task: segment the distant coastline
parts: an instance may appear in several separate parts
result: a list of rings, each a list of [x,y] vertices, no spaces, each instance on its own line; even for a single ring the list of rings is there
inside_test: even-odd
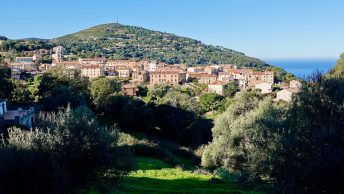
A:
[[[336,62],[336,59],[332,58],[334,59],[266,59],[265,61],[269,64],[280,67],[284,69],[288,72],[290,72],[297,76],[297,77],[302,78],[306,77],[316,70],[318,70],[325,73],[335,66]]]

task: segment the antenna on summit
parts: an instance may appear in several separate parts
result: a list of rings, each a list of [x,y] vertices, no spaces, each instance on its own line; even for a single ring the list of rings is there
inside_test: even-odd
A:
[[[118,22],[118,17],[117,15],[116,24],[120,24]]]

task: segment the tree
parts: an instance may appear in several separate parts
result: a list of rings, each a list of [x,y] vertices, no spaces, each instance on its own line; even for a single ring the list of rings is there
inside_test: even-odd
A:
[[[226,111],[223,113],[216,119],[215,124],[212,130],[213,140],[206,148],[203,154],[202,159],[202,165],[209,168],[219,168],[223,167],[229,171],[238,170],[242,170],[243,163],[245,160],[246,156],[241,148],[245,147],[242,142],[244,142],[243,136],[247,127],[250,127],[256,115],[252,115],[252,119],[248,114],[252,111],[257,108],[262,97],[257,94],[259,93],[251,92],[241,92],[232,99],[232,101]]]
[[[333,74],[338,74],[336,75],[341,74],[343,74],[344,70],[344,54],[343,52],[340,56],[340,59],[338,59],[335,67],[333,71]]]
[[[5,99],[10,98],[13,91],[14,87],[10,79],[11,77],[11,69],[6,67],[0,67],[0,97],[1,99]]]
[[[239,91],[239,87],[238,83],[234,81],[230,81],[225,87],[224,94],[225,96],[232,97]]]
[[[270,176],[275,180],[275,188],[278,193],[288,193],[291,189],[297,193],[316,193],[320,191],[324,193],[340,193],[343,191],[344,157],[344,132],[343,128],[344,122],[344,112],[343,108],[344,100],[344,79],[336,73],[332,75],[324,77],[320,75],[314,75],[307,87],[303,87],[302,91],[296,98],[287,114],[286,123],[284,126],[285,130],[280,130],[280,144],[273,157],[271,158],[273,166]]]
[[[108,97],[110,97],[112,95],[116,94],[121,91],[121,86],[119,82],[118,83],[115,79],[111,79],[104,77],[99,77],[99,78],[92,80],[90,88],[91,96],[94,105],[99,109],[103,108],[107,105],[108,101]]]
[[[138,88],[137,95],[140,96],[147,96],[149,90],[148,89],[145,85],[141,84],[137,86]]]
[[[200,114],[200,110],[194,98],[192,98],[187,94],[182,93],[179,91],[168,91],[165,96],[157,100],[157,104],[164,104],[169,105],[173,107],[182,109],[183,110],[192,112],[196,114]]]
[[[242,180],[256,181],[268,178],[267,181],[271,183],[273,188],[272,192],[279,193],[316,193],[320,191],[324,193],[341,193],[344,169],[344,138],[343,134],[344,116],[343,108],[344,98],[344,77],[333,74],[322,76],[317,73],[295,98],[292,104],[274,103],[269,96],[263,100],[246,94],[243,99],[234,98],[232,103],[224,113],[218,118],[212,131],[214,140],[206,147],[202,157],[202,165],[211,168],[223,168],[233,174],[238,174]]]
[[[99,126],[93,113],[87,107],[79,107],[75,109],[68,107],[64,109],[60,109],[57,113],[41,113],[37,119],[37,128],[29,131],[16,128],[9,129],[7,139],[2,138],[0,149],[0,189],[1,193],[71,193],[73,189],[86,183],[88,178],[110,167],[116,171],[111,171],[112,175],[116,176],[123,172],[127,171],[131,166],[130,156],[125,152],[119,152],[117,145],[117,130],[114,128],[106,128]],[[120,157],[121,163],[118,162]]]
[[[37,94],[39,98],[39,104],[41,104],[45,110],[56,111],[60,107],[66,107],[69,103],[71,107],[75,107],[88,104],[90,97],[89,86],[90,84],[88,78],[78,77],[72,77],[64,76],[64,73],[58,74],[56,70],[56,72],[52,72],[48,71],[48,73],[44,73],[40,81],[38,88]]]
[[[4,57],[0,54],[0,65],[2,65]]]
[[[223,97],[221,95],[214,93],[207,93],[201,96],[200,95],[199,102],[201,107],[206,111],[212,111],[214,114],[214,112],[221,104],[222,99],[223,101]]]
[[[12,82],[14,89],[12,92],[10,100],[11,104],[18,105],[27,105],[33,102],[34,99],[33,96],[28,87],[26,84],[19,81],[15,79],[13,79]]]
[[[151,98],[153,101],[164,97],[168,92],[173,90],[175,89],[172,85],[168,84],[155,84],[153,88],[149,90],[148,95],[152,97]]]

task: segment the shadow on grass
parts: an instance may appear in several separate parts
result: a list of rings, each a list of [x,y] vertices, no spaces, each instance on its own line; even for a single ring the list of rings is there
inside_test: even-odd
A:
[[[203,194],[222,193],[240,194],[249,193],[260,193],[254,191],[243,189],[223,182],[221,183],[211,183],[208,181],[197,178],[175,179],[169,180],[144,177],[128,177],[119,182],[118,187],[112,192],[117,193],[177,193],[198,193],[196,194],[205,193]]]
[[[188,152],[183,150],[179,150],[178,149],[179,153],[175,153],[177,149],[173,150],[160,145],[142,144],[135,144],[133,145],[126,145],[122,146],[132,151],[135,156],[139,158],[154,158],[162,161],[170,167],[173,167],[178,166],[184,169],[185,170],[194,170],[195,168],[199,163],[199,158],[192,153],[180,154],[182,152]],[[147,168],[144,170],[153,169],[159,169],[167,167],[169,167],[165,165],[161,166],[157,165],[148,166],[140,166],[138,165],[136,169],[139,170],[142,168]],[[185,155],[192,155],[190,158],[185,156]],[[151,161],[147,162],[151,164]]]

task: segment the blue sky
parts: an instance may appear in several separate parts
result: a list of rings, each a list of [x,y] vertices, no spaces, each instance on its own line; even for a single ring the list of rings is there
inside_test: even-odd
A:
[[[139,26],[150,29],[173,33],[179,35],[194,38],[208,44],[219,45],[246,53],[248,55],[264,59],[275,58],[336,58],[344,49],[344,10],[344,0],[338,0],[240,0],[82,0],[58,0],[54,1],[40,0],[25,1],[21,0],[2,0],[0,12],[0,34],[14,39],[28,37],[51,38],[60,36],[99,24],[115,22],[117,17],[122,24]]]

